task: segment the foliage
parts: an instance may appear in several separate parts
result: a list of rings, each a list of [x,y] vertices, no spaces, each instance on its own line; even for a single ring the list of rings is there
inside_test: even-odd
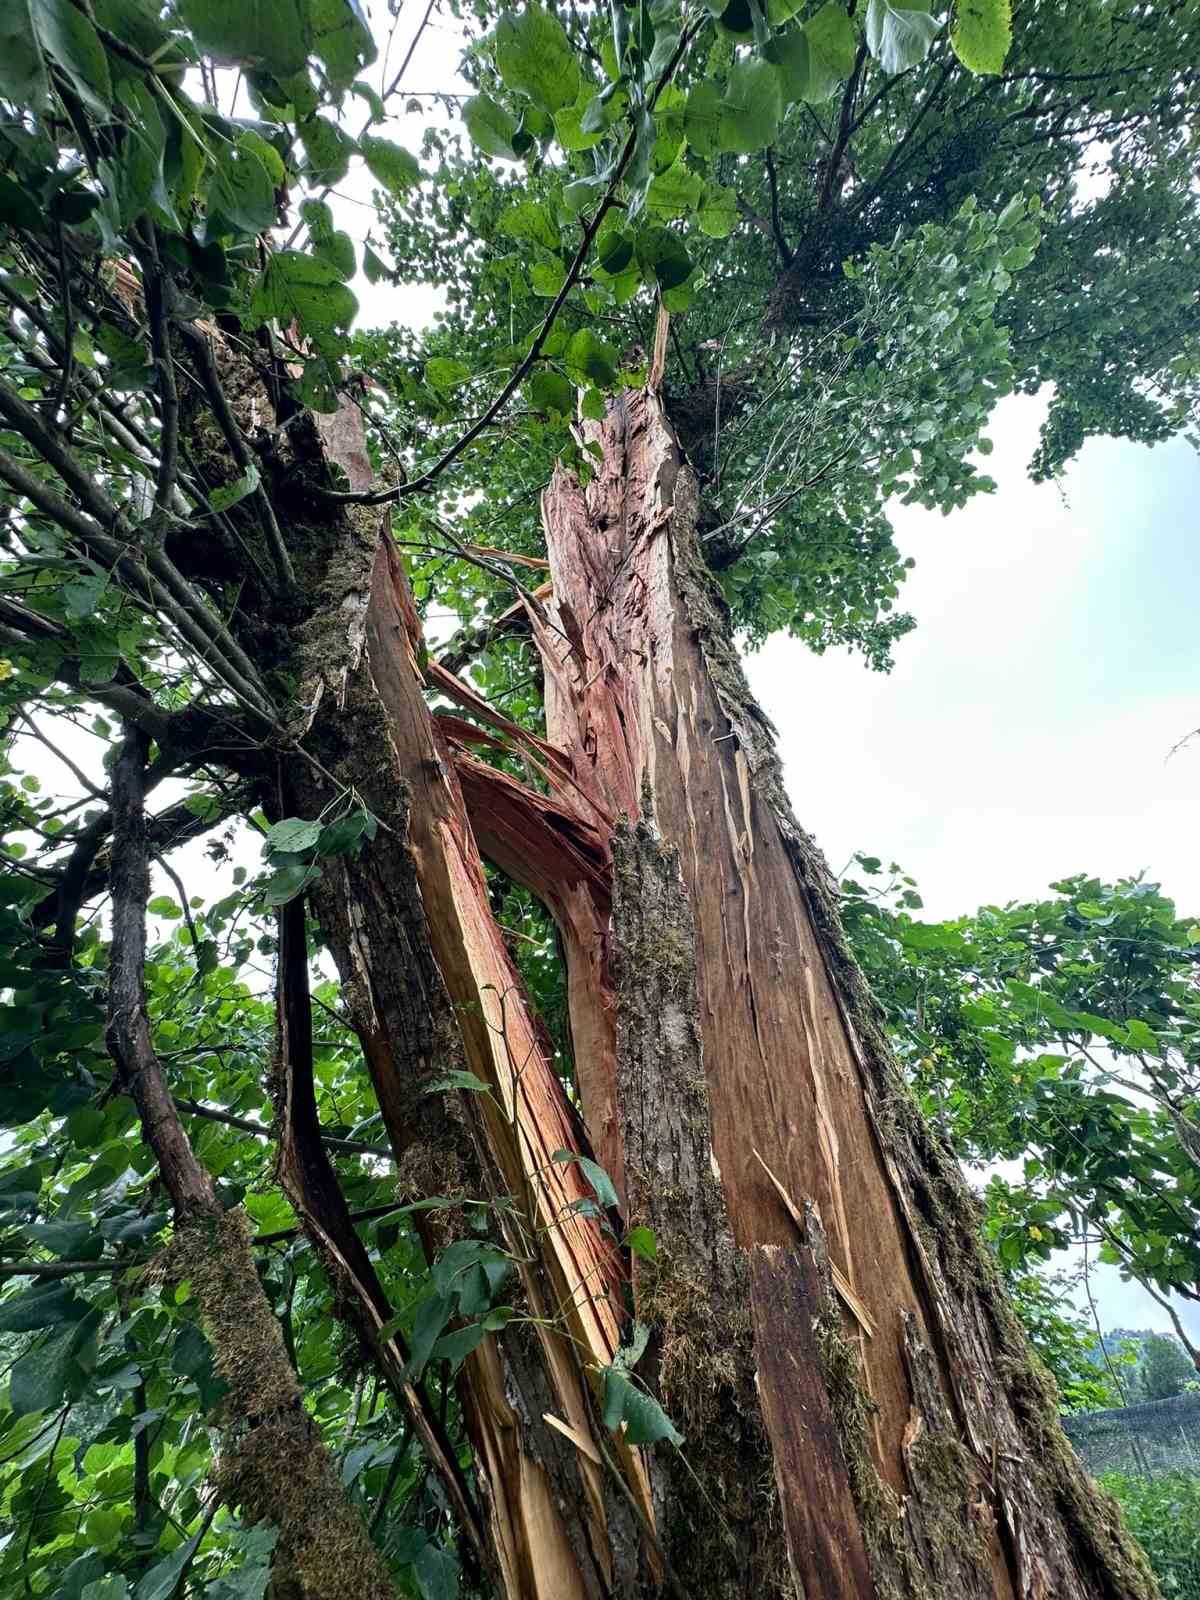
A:
[[[1071,1304],[1071,1292],[1076,1286],[1066,1274],[1032,1270],[1012,1270],[1007,1275],[1009,1291],[1033,1349],[1055,1378],[1063,1411],[1069,1413],[1108,1409],[1125,1403],[1119,1363],[1130,1364],[1119,1353],[1115,1361],[1102,1350],[1100,1338]]]
[[[620,190],[626,213],[601,220],[594,263],[569,290],[542,356],[556,371],[528,384],[529,412],[509,415],[494,463],[464,464],[458,485],[488,491],[469,519],[482,543],[539,554],[535,499],[527,498],[550,452],[589,469],[566,430],[569,331],[598,322],[627,382],[638,382],[653,338],[649,285],[676,311],[667,367],[672,415],[704,483],[707,545],[739,619],[755,638],[785,627],[817,649],[847,643],[881,666],[911,623],[896,607],[904,572],[885,515],[892,494],[948,511],[991,484],[972,457],[990,449],[982,424],[997,394],[1050,387],[1050,414],[1034,471],[1052,475],[1095,433],[1154,440],[1193,426],[1197,391],[1195,261],[1200,234],[1191,133],[1196,87],[1190,19],[1179,10],[1142,27],[1139,8],[1093,0],[1081,11],[1034,3],[1017,7],[1003,73],[977,79],[950,52],[988,20],[995,31],[982,56],[1004,37],[1008,6],[970,6],[947,36],[937,8],[866,7],[859,46],[833,5],[768,7],[765,39],[752,6],[728,7],[706,56],[696,39],[653,109],[654,149],[636,168],[645,198]],[[379,407],[395,449],[421,463],[454,428],[454,402],[482,403],[492,376],[539,337],[549,296],[567,283],[574,259],[561,222],[597,216],[619,138],[622,95],[642,92],[621,73],[607,20],[570,19],[583,78],[575,106],[553,112],[559,148],[538,141],[539,111],[493,67],[492,12],[478,9],[478,45],[465,67],[480,91],[465,107],[465,131],[431,129],[425,149],[437,179],[391,207],[387,238],[398,282],[438,282],[448,303],[428,338],[400,328],[361,342],[362,360],[405,405]],[[431,444],[414,434],[410,408],[423,400],[422,362],[451,355],[467,374],[453,396],[430,397]],[[995,249],[958,250],[961,206],[1006,221]],[[501,115],[532,141],[498,147],[492,131]],[[759,49],[779,78],[778,90],[745,50]]]
[[[995,1175],[987,1183],[988,1229],[1003,1264],[1015,1269],[1044,1260],[1080,1233],[1098,1237],[1099,1255],[1157,1290],[1194,1298],[1200,1275],[1200,1167],[1197,1160],[1197,1072],[1200,1068],[1200,993],[1195,980],[1200,951],[1195,922],[1180,917],[1158,886],[1135,879],[1109,885],[1081,876],[1054,884],[1048,900],[994,907],[942,923],[924,923],[913,914],[921,906],[912,881],[873,858],[857,858],[862,877],[878,881],[873,890],[857,877],[844,882],[848,927],[927,1111],[963,1158],[980,1167],[1001,1160],[1022,1162],[1021,1181]]]
[[[1188,1386],[1197,1384],[1197,1370],[1175,1339],[1159,1334],[1153,1334],[1147,1339],[1138,1372],[1138,1397],[1149,1402],[1172,1398],[1182,1393]]]
[[[1200,1476],[1192,1472],[1177,1471],[1150,1478],[1113,1473],[1104,1475],[1099,1482],[1119,1500],[1132,1532],[1148,1555],[1167,1600],[1200,1600]]]

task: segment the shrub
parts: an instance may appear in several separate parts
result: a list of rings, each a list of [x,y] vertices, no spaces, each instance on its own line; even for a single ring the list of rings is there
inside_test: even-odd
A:
[[[1121,1502],[1131,1531],[1142,1545],[1154,1569],[1167,1600],[1200,1600],[1200,1474],[1188,1471],[1173,1471],[1152,1479],[1116,1473],[1102,1475],[1100,1483]]]

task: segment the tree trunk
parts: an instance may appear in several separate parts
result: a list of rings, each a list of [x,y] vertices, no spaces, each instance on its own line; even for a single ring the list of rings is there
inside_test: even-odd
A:
[[[507,872],[543,895],[559,921],[570,966],[573,1037],[602,1043],[578,1074],[591,1140],[622,1180],[626,1223],[655,1230],[659,1259],[636,1264],[637,1313],[655,1329],[650,1355],[660,1400],[688,1437],[681,1459],[659,1451],[652,1467],[660,1537],[689,1594],[848,1597],[1149,1597],[1156,1586],[1113,1505],[1088,1481],[1058,1425],[1052,1382],[1031,1357],[978,1232],[978,1210],[954,1163],[919,1120],[842,935],[832,878],[788,808],[767,721],[750,696],[731,639],[728,618],[697,548],[697,484],[681,456],[653,379],[647,390],[620,398],[592,433],[603,454],[589,487],[560,472],[543,501],[554,601],[532,624],[546,670],[547,737],[571,769],[550,800],[585,818],[612,875],[586,917],[563,906],[587,890],[583,868],[547,889],[545,848],[525,868],[505,786],[460,753],[479,842]],[[526,812],[550,807],[527,795]]]
[[[398,555],[369,510],[323,510],[324,461],[337,461],[362,488],[370,471],[349,417],[292,425],[277,494],[306,608],[287,662],[305,711],[283,756],[284,786],[309,817],[352,788],[383,824],[363,853],[327,862],[313,898],[339,967],[408,1197],[488,1198],[518,1265],[520,1323],[485,1341],[464,1367],[462,1388],[492,1573],[505,1600],[675,1595],[900,1600],[1149,1600],[1156,1586],[1110,1502],[1088,1482],[1058,1426],[1052,1383],[1030,1356],[978,1234],[978,1213],[951,1157],[931,1140],[900,1078],[840,928],[833,882],[787,806],[766,720],[751,700],[696,538],[696,485],[671,433],[653,377],[648,389],[618,401],[596,430],[602,466],[588,489],[560,473],[544,500],[554,601],[529,613],[546,671],[547,741],[526,735],[426,657]],[[478,849],[545,899],[563,934],[586,1135],[577,1122],[490,910]],[[630,1327],[624,1301],[629,1275],[637,1314],[652,1334],[638,1370],[687,1437],[682,1451],[643,1452],[602,1426],[598,1390]],[[619,1184],[617,1229],[652,1228],[658,1259],[631,1261],[579,1205],[590,1197],[578,1167],[552,1158],[595,1149]],[[544,781],[535,791],[473,758],[468,748],[494,735],[426,707],[427,681],[525,753]],[[425,1230],[431,1252],[453,1236],[453,1211]]]

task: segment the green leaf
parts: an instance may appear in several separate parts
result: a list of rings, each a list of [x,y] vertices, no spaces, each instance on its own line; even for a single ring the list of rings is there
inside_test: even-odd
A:
[[[562,263],[557,260],[553,262],[540,262],[535,264],[530,273],[530,285],[534,293],[540,297],[552,299],[559,293],[565,280],[566,272]]]
[[[265,838],[266,849],[271,853],[303,854],[316,846],[322,834],[322,824],[318,821],[310,821],[294,817],[281,820],[270,828]]]
[[[618,358],[616,350],[588,328],[582,328],[572,335],[564,353],[564,362],[570,374],[581,384],[587,382],[601,388],[608,388],[616,381]]]
[[[372,814],[363,807],[349,812],[322,828],[316,849],[320,857],[353,852],[363,838],[374,838],[376,820]]]
[[[128,1600],[129,1592],[126,1580],[118,1574],[110,1574],[87,1584],[81,1591],[80,1600]]]
[[[54,1600],[81,1600],[82,1593],[87,1586],[93,1585],[104,1576],[104,1557],[99,1550],[90,1550],[74,1559],[63,1572]]]
[[[634,241],[633,236],[616,225],[602,232],[597,240],[596,251],[597,264],[604,272],[614,275],[621,273],[629,265],[634,253]]]
[[[689,277],[692,270],[692,262],[680,236],[666,227],[650,226],[639,231],[636,244],[637,259],[645,274],[655,280],[661,289],[668,290],[680,285]]]
[[[705,187],[698,212],[697,219],[701,231],[709,237],[718,239],[727,237],[736,225],[738,217],[736,191],[716,183],[708,183]]]
[[[87,108],[103,117],[112,103],[112,85],[106,53],[93,24],[86,15],[68,0],[33,0],[32,15],[37,37],[45,54],[52,58],[70,81],[76,93]]]
[[[35,111],[41,109],[48,99],[49,85],[48,75],[31,12],[31,0],[6,0],[0,7],[0,96]]]
[[[768,61],[750,58],[737,62],[730,73],[721,109],[719,140],[721,150],[739,153],[751,153],[771,145],[776,135],[782,111],[782,98],[778,73]]]
[[[951,43],[956,55],[968,70],[980,74],[998,74],[1002,72],[1011,43],[1011,0],[957,0],[951,34]]]
[[[413,1572],[422,1600],[457,1600],[460,1591],[459,1578],[460,1571],[458,1560],[452,1551],[436,1544],[427,1543],[417,1555],[413,1563]]]
[[[232,482],[218,487],[209,493],[209,502],[213,512],[224,512],[254,492],[259,485],[260,475],[257,467],[252,461],[240,476]]]
[[[99,1255],[103,1242],[101,1237],[94,1233],[92,1223],[86,1220],[74,1221],[55,1221],[26,1225],[22,1231],[30,1241],[62,1259],[93,1259]]]
[[[473,97],[464,104],[462,114],[469,135],[476,147],[488,155],[516,159],[513,139],[517,130],[517,120],[501,105],[485,93]]]
[[[572,385],[566,377],[551,369],[543,369],[534,373],[525,388],[533,409],[568,417],[573,410],[574,392]]]
[[[831,97],[853,70],[856,51],[856,38],[853,24],[845,9],[834,0],[829,0],[804,26],[809,48],[809,83],[804,98],[817,104]]]
[[[719,137],[722,118],[722,101],[719,87],[712,79],[704,78],[688,94],[684,117],[684,130],[688,145],[700,155],[709,156],[717,154],[720,148]]]
[[[198,1547],[204,1535],[202,1530],[180,1545],[172,1552],[141,1575],[133,1589],[133,1600],[169,1600],[178,1586],[181,1576]]]
[[[630,1230],[625,1242],[632,1253],[652,1262],[657,1261],[657,1237],[649,1227],[639,1225]]]
[[[567,1150],[559,1150],[553,1153],[553,1161],[560,1164],[578,1164],[590,1183],[602,1205],[611,1208],[619,1208],[619,1199],[611,1179],[605,1169],[593,1160]]]
[[[308,0],[313,32],[313,53],[323,62],[329,82],[335,90],[345,89],[367,67],[376,59],[377,51],[368,18],[358,0]]]
[[[263,892],[266,903],[272,905],[284,905],[296,898],[316,875],[316,869],[304,861],[291,861],[279,867],[265,883]]]
[[[520,15],[503,14],[496,30],[495,56],[498,73],[508,88],[527,94],[542,109],[553,112],[576,101],[580,88],[580,74],[575,54],[559,19],[537,5],[529,3]]]
[[[338,338],[348,330],[358,310],[357,299],[329,264],[301,252],[283,250],[272,255],[256,288],[253,300],[253,312],[262,320],[273,318],[286,325],[294,320],[302,332],[319,344]]]
[[[670,220],[685,216],[697,209],[704,186],[701,177],[688,169],[682,160],[677,159],[671,166],[652,179],[646,197],[645,206],[646,214],[659,220]]]
[[[254,236],[272,226],[276,217],[275,185],[257,147],[260,142],[241,137],[232,145],[221,142],[209,191],[209,203],[241,231]]]
[[[348,172],[351,157],[358,147],[356,141],[337,124],[322,116],[315,116],[300,124],[300,137],[306,154],[308,175],[314,184],[330,188],[341,182]]]
[[[426,361],[424,369],[425,380],[435,389],[442,392],[453,390],[471,379],[471,369],[461,361],[444,357],[433,357]]]
[[[886,73],[893,74],[908,70],[924,60],[940,28],[940,22],[929,13],[928,0],[923,5],[913,0],[906,6],[895,6],[888,0],[868,0],[866,20],[867,47]]]
[[[407,1374],[410,1380],[415,1382],[419,1378],[442,1331],[449,1320],[453,1310],[453,1298],[447,1294],[435,1292],[424,1297],[418,1306],[409,1343],[410,1351]]]
[[[408,150],[390,141],[367,135],[359,140],[359,149],[372,176],[392,195],[403,195],[421,180],[421,169],[416,159]]]
[[[630,1444],[651,1444],[665,1439],[679,1448],[684,1441],[658,1402],[637,1384],[622,1367],[614,1365],[605,1370],[602,1420],[609,1429],[615,1431],[624,1424],[624,1436]]]
[[[53,1409],[78,1392],[86,1372],[81,1362],[85,1344],[94,1333],[99,1321],[98,1313],[92,1312],[81,1321],[43,1340],[19,1359],[12,1369],[10,1380],[10,1408],[17,1415]]]
[[[782,101],[786,105],[809,98],[811,86],[811,64],[810,49],[807,35],[802,27],[794,27],[772,37],[764,48],[764,57],[773,64],[779,78]]]
[[[0,1303],[0,1332],[27,1332],[54,1326],[78,1323],[89,1311],[87,1302],[79,1298],[72,1287],[55,1283],[51,1287],[38,1286]]]
[[[78,577],[63,586],[60,594],[67,616],[73,620],[80,620],[93,615],[107,586],[107,579],[104,574],[88,573]]]
[[[303,72],[313,41],[309,0],[180,0],[180,13],[202,49],[221,63],[265,70],[278,79]]]
[[[448,1360],[457,1364],[463,1360],[479,1346],[487,1331],[483,1321],[479,1321],[441,1336],[432,1349],[431,1358]]]

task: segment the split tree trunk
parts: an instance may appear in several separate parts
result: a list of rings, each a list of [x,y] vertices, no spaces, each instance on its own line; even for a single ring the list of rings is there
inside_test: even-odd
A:
[[[531,619],[546,671],[547,736],[571,768],[552,800],[584,817],[612,872],[584,915],[589,879],[581,867],[546,888],[549,845],[524,857],[511,796],[468,756],[458,757],[484,853],[548,901],[567,946],[574,1039],[600,1042],[578,1074],[591,1138],[623,1185],[627,1222],[655,1229],[659,1261],[636,1266],[637,1310],[654,1327],[653,1362],[661,1400],[687,1436],[683,1461],[656,1453],[654,1495],[665,1550],[693,1596],[958,1597],[998,1600],[1133,1600],[1157,1591],[1113,1504],[1088,1481],[1058,1425],[1052,1382],[1031,1357],[978,1232],[979,1214],[952,1158],[927,1132],[900,1077],[840,928],[834,882],[788,807],[767,721],[748,694],[723,605],[698,552],[696,482],[682,459],[653,378],[649,389],[618,400],[592,434],[603,452],[589,488],[560,472],[543,502],[552,580],[551,625]],[[549,807],[527,794],[527,817]]]
[[[901,1081],[839,927],[833,883],[787,807],[766,721],[748,696],[721,605],[695,546],[696,493],[654,383],[615,406],[598,430],[602,469],[587,490],[560,474],[545,499],[554,603],[530,618],[546,666],[548,741],[508,725],[447,671],[427,668],[396,550],[368,511],[330,513],[307,495],[335,459],[361,488],[370,469],[345,420],[289,427],[297,471],[282,471],[275,491],[307,607],[289,661],[305,711],[283,760],[285,785],[311,816],[351,785],[386,825],[361,856],[331,861],[314,893],[409,1195],[515,1198],[527,1222],[503,1233],[519,1258],[524,1327],[485,1342],[464,1368],[462,1390],[493,1573],[504,1600],[651,1596],[663,1586],[698,1600],[757,1594],[827,1600],[1150,1600],[1156,1586],[1111,1503],[1091,1487],[1058,1427],[1051,1381],[1032,1361],[978,1234],[978,1215],[951,1157],[933,1143]],[[620,1230],[646,1223],[658,1236],[658,1262],[637,1262],[633,1298],[654,1336],[640,1370],[688,1438],[680,1457],[659,1445],[649,1459],[601,1426],[596,1390],[629,1325],[621,1300],[627,1263],[574,1203],[588,1196],[576,1168],[552,1161],[555,1149],[589,1153],[489,909],[478,848],[545,899],[564,934],[582,1102],[595,1150],[621,1186]],[[425,676],[541,768],[538,792],[505,777],[467,753],[488,735],[459,718],[429,715]],[[468,1070],[490,1093],[436,1093],[448,1072]]]

